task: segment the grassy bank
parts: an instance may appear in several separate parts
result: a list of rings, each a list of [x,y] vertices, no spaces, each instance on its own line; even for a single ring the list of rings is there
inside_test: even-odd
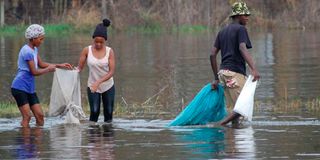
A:
[[[167,32],[174,33],[198,33],[211,31],[215,30],[206,26],[198,25],[186,25],[170,27],[170,28],[163,27],[159,24],[154,24],[156,25],[140,26],[132,26],[120,31],[118,30],[114,30],[111,28],[108,29],[108,32],[117,32],[138,33],[147,34],[151,33],[154,34]],[[74,34],[91,34],[96,26],[89,26],[77,27],[70,24],[46,24],[45,26],[44,24],[45,31],[47,36],[51,37],[66,36]],[[16,25],[12,26],[8,26],[0,27],[0,36],[17,36],[19,35],[24,36],[25,29],[29,26],[21,25]]]
[[[77,33],[81,32],[85,33],[90,31],[89,30],[88,28],[81,28],[77,29],[71,25],[67,24],[46,24],[45,26],[44,24],[45,31],[47,36],[56,36],[67,35],[73,33]],[[0,35],[3,36],[11,36],[24,35],[25,31],[28,26],[22,25],[17,25],[13,26],[5,26],[0,28]]]

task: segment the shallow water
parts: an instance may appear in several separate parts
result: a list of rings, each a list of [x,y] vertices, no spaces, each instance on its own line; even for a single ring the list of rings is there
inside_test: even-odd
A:
[[[213,77],[212,72],[210,67],[209,56],[213,41],[216,33],[182,34],[131,34],[119,33],[110,35],[108,45],[114,49],[116,56],[116,72],[115,76],[116,88],[116,100],[118,103],[141,104],[154,95],[157,95],[149,103],[160,105],[163,111],[177,114],[183,106],[189,102],[195,94],[206,84],[212,81]],[[291,31],[283,30],[275,30],[267,32],[250,32],[253,47],[250,51],[252,54],[262,77],[255,97],[257,101],[268,101],[275,102],[286,99],[311,99],[320,96],[320,76],[319,72],[320,66],[320,54],[317,53],[320,46],[319,32],[315,31],[303,31],[295,30]],[[65,62],[77,65],[79,55],[83,47],[91,44],[91,40],[90,36],[82,35],[75,35],[71,37],[47,37],[40,49],[40,55],[43,60],[56,63]],[[25,43],[23,37],[0,37],[0,71],[1,75],[0,80],[0,101],[14,101],[10,93],[10,86],[16,70],[17,55],[21,46]],[[37,77],[37,93],[42,103],[48,103],[49,99],[52,82],[52,73]],[[86,93],[87,69],[81,75],[83,101],[86,105]]]
[[[0,132],[0,159],[26,159],[24,158],[36,159],[126,159],[215,159],[316,159],[320,158],[319,133],[320,122],[316,120],[294,121],[256,121],[250,124],[244,123],[239,129],[235,129],[226,127],[221,127],[215,124],[210,124],[202,126],[176,127],[166,127],[169,121],[163,120],[151,120],[137,119],[133,120],[125,119],[115,119],[112,124],[96,123],[85,123],[80,125],[72,124],[64,124],[64,120],[57,118],[47,118],[45,127],[39,128],[35,127],[27,128],[16,127],[19,122],[19,118],[16,119],[1,119]],[[33,121],[30,125],[34,125]]]
[[[170,128],[166,127],[170,119],[174,118],[201,88],[213,78],[208,58],[215,33],[191,34],[159,34],[155,35],[125,34],[111,34],[109,45],[115,50],[117,67],[115,76],[116,86],[116,101],[122,105],[129,104],[125,109],[130,110],[132,104],[139,106],[144,103],[149,107],[141,109],[142,114],[134,114],[133,119],[121,119],[117,117],[112,124],[93,123],[86,123],[79,125],[64,124],[64,120],[57,118],[46,118],[45,126],[41,128],[33,127],[35,123],[33,118],[31,124],[31,129],[19,128],[20,118],[0,119],[0,159],[140,159],[308,159],[320,159],[319,133],[320,121],[320,114],[304,105],[291,109],[286,106],[282,108],[275,108],[272,104],[284,99],[312,99],[320,96],[320,76],[319,71],[320,67],[318,49],[320,45],[319,32],[313,31],[275,31],[266,32],[254,32],[250,34],[254,48],[250,50],[260,71],[262,78],[256,92],[256,101],[262,102],[255,111],[252,123],[245,123],[242,127],[235,129],[221,127],[216,124],[201,126],[177,127]],[[49,36],[39,50],[42,59],[51,62],[68,62],[76,65],[82,48],[91,43],[90,36],[77,35],[71,37],[53,38]],[[0,103],[14,102],[9,90],[11,82],[16,70],[17,54],[21,46],[25,43],[23,39],[18,37],[0,37]],[[52,74],[37,77],[37,93],[42,103],[49,103],[52,80]],[[87,70],[81,74],[83,104],[86,104],[86,90]],[[153,95],[157,95],[147,103],[145,103]],[[169,115],[164,118],[163,114]]]

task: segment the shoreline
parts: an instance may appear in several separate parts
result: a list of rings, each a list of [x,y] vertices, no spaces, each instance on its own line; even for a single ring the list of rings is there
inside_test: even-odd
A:
[[[112,28],[112,26],[108,28],[108,32],[113,33],[121,32],[128,33],[154,34],[169,33],[192,33],[190,34],[197,33],[203,33],[207,32],[209,33],[213,33],[217,31],[223,27],[221,26],[217,26],[213,28],[208,26],[202,25],[184,25],[168,27],[164,27],[160,25],[156,25],[152,26],[132,26],[122,30]],[[62,23],[60,24],[43,24],[47,36],[51,37],[55,37],[63,35],[66,36],[74,34],[90,34],[96,26],[88,26],[78,27],[71,24]],[[24,35],[25,30],[29,25],[6,25],[0,28],[0,36],[11,36]],[[260,26],[258,27],[252,24],[248,24],[247,29],[253,31],[258,31],[283,30],[299,30],[303,31],[308,30],[318,30],[314,28],[296,27],[274,27]]]

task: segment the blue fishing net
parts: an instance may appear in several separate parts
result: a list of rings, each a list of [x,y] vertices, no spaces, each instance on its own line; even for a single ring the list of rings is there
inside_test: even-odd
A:
[[[194,98],[185,108],[174,120],[170,122],[169,126],[173,126],[194,125],[202,125],[206,124],[210,122],[216,122],[221,120],[227,115],[227,111],[225,106],[224,91],[222,86],[220,85],[219,84],[216,90],[212,90],[211,88],[211,84],[209,83],[200,90]]]

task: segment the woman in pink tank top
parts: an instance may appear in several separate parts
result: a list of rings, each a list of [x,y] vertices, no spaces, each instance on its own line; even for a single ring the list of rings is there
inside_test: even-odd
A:
[[[104,19],[103,22],[97,25],[92,37],[93,39],[93,44],[89,46],[84,48],[80,56],[78,67],[79,72],[81,72],[86,62],[89,68],[89,72],[87,92],[90,108],[90,121],[97,122],[99,117],[101,100],[103,104],[104,122],[112,122],[112,118],[114,105],[115,89],[114,84],[113,77],[115,70],[115,58],[113,50],[109,47],[106,46],[107,36],[107,28],[111,23],[108,19]]]

